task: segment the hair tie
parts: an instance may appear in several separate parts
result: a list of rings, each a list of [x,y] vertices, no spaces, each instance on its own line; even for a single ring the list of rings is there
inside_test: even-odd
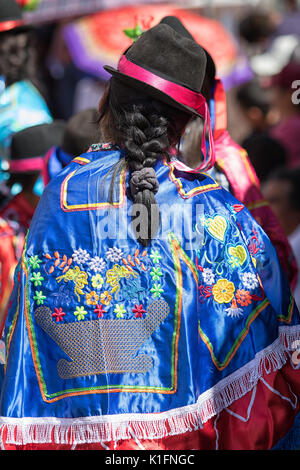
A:
[[[133,197],[139,192],[147,189],[157,194],[159,188],[159,184],[157,178],[154,168],[150,167],[145,167],[139,170],[132,172],[130,182],[130,190]]]

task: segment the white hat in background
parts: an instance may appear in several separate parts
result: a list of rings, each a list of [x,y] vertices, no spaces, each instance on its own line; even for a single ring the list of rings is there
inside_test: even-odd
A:
[[[295,50],[300,43],[300,37],[293,35],[286,35],[284,36],[280,36],[273,41],[269,49],[263,54],[252,57],[250,61],[252,69],[257,75],[266,77],[276,75],[288,64],[292,57]]]

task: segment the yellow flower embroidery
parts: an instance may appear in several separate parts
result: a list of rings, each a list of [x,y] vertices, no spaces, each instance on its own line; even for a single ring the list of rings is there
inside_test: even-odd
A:
[[[86,303],[89,305],[96,305],[99,299],[99,295],[94,291],[90,291],[92,292],[86,294]]]
[[[233,299],[235,288],[233,283],[225,279],[219,279],[215,285],[214,285],[212,290],[213,296],[216,302],[221,303],[229,303]]]
[[[101,294],[100,299],[102,304],[106,305],[107,306],[108,306],[112,298],[111,294],[107,291],[106,291],[102,293]]]

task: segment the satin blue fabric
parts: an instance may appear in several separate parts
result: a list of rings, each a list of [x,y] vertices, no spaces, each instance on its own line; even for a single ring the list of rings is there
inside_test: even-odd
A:
[[[0,407],[1,416],[16,417],[71,417],[163,412],[195,403],[199,396],[254,359],[256,354],[268,347],[278,338],[280,325],[299,325],[299,314],[292,301],[290,289],[269,239],[244,206],[205,174],[191,175],[178,172],[166,162],[158,162],[155,168],[160,183],[156,198],[161,214],[161,230],[146,249],[136,241],[129,212],[133,204],[127,196],[128,174],[124,175],[126,185],[118,175],[114,193],[114,206],[107,206],[112,167],[125,155],[118,149],[89,151],[72,162],[50,181],[44,192],[31,224],[23,257],[16,270],[14,290],[5,331],[7,346],[7,366],[2,388]]]

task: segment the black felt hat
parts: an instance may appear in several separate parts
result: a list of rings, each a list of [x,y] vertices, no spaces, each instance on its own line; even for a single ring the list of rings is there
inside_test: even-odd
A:
[[[100,139],[99,116],[99,111],[93,108],[88,108],[88,109],[80,111],[72,116],[68,121],[66,127],[61,147],[63,151],[72,156],[78,156],[87,151],[92,144],[98,143]]]
[[[28,26],[24,22],[23,13],[22,9],[18,3],[14,0],[0,0],[0,33],[4,32],[13,31],[17,32],[18,31],[27,30]]]
[[[64,121],[56,120],[51,123],[47,123],[33,126],[24,129],[13,134],[10,149],[9,167],[11,172],[26,172],[39,171],[42,167],[42,161],[45,155],[52,147],[61,145],[66,125]]]
[[[176,16],[167,16],[162,19],[160,23],[162,24],[166,24],[173,28],[178,33],[185,37],[194,41],[196,40],[194,38],[182,23]],[[215,63],[213,59],[209,53],[204,47],[203,49],[206,54],[207,60],[207,64],[206,73],[209,79],[212,80],[215,78],[216,74],[216,68]]]
[[[158,24],[141,35],[124,54],[127,61],[136,65],[142,70],[148,71],[155,77],[162,78],[168,83],[181,86],[183,90],[186,89],[200,95],[205,75],[207,61],[205,52],[202,47],[193,40],[177,33],[173,28],[166,24]],[[139,78],[135,78],[128,74],[115,69],[109,66],[103,66],[110,74],[133,88],[142,91],[155,99],[159,100],[190,114],[200,115],[199,112],[192,107],[184,104],[178,100],[172,97],[160,87],[155,85],[155,80],[150,84],[143,81],[143,77]]]

